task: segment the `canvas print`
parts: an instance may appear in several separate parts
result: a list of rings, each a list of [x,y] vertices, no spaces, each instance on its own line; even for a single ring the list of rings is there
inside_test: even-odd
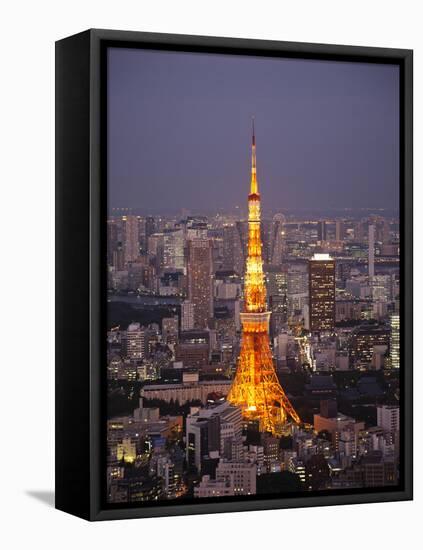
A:
[[[238,500],[394,489],[401,484],[401,449],[400,274],[400,78],[398,65],[109,47],[107,54],[107,210],[107,331],[104,335],[105,361],[103,377],[107,378],[104,488],[110,506]]]

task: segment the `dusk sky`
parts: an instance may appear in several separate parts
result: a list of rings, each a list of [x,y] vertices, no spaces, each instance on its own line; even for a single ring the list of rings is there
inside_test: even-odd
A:
[[[359,208],[397,208],[399,192],[399,70],[397,66],[368,64],[167,52],[113,48],[109,50],[108,71],[108,180],[109,207],[130,207],[150,214],[185,208],[198,213],[206,211],[232,212],[237,204],[245,208],[249,184],[250,166],[251,116],[255,117],[259,185],[264,210]]]

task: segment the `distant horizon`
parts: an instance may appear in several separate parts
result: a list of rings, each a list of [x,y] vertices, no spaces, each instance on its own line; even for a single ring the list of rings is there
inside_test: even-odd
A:
[[[263,209],[262,214],[263,218],[280,213],[288,216],[298,214],[308,215],[312,214],[324,217],[340,217],[351,218],[364,217],[372,215],[378,215],[390,217],[399,217],[399,209],[391,208],[341,208],[323,209],[311,208],[286,209]],[[222,216],[234,216],[238,215],[243,218],[246,218],[247,212],[247,208],[231,209],[225,209],[211,211],[206,209],[181,209],[163,208],[159,210],[144,209],[139,207],[134,207],[124,206],[122,207],[111,207],[107,213],[110,217],[128,214],[143,216],[205,216],[209,217]]]

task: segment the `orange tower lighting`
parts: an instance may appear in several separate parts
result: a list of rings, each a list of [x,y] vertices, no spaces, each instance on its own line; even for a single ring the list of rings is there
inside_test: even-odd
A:
[[[277,378],[269,342],[269,323],[271,312],[267,311],[266,294],[262,255],[260,197],[258,186],[256,164],[256,149],[254,123],[253,118],[252,145],[252,161],[250,193],[248,197],[248,253],[246,261],[244,288],[244,310],[241,314],[242,332],[241,348],[235,377],[227,398],[232,404],[241,407],[245,420],[259,420],[260,430],[277,434],[290,418],[296,423],[300,423],[300,419],[291,404]]]

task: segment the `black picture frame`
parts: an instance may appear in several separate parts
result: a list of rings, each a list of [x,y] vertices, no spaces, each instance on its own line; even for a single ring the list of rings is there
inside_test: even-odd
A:
[[[331,505],[412,500],[412,443],[413,421],[412,370],[413,319],[412,314],[412,275],[413,79],[413,54],[410,50],[179,35],[92,29],[58,41],[56,45],[56,431],[56,508],[88,520],[101,520]],[[120,46],[180,51],[225,53],[261,56],[335,60],[398,64],[400,68],[400,101],[401,319],[400,351],[401,355],[401,407],[402,471],[400,487],[392,488],[321,492],[317,495],[283,497],[181,504],[172,502],[160,505],[109,507],[104,503],[105,441],[104,417],[105,376],[101,375],[104,358],[103,342],[106,314],[104,257],[106,248],[105,225],[106,206],[105,157],[105,51],[108,46]]]

